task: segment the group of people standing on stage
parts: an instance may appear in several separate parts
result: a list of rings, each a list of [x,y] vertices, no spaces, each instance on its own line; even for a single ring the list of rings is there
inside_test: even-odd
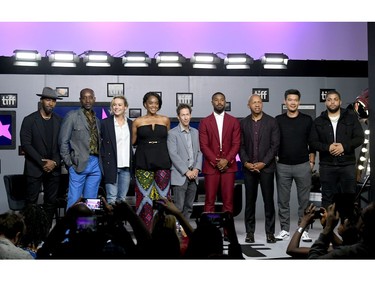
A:
[[[328,92],[326,99],[326,110],[315,120],[298,110],[301,95],[298,90],[290,89],[285,92],[286,113],[273,117],[263,112],[263,102],[259,95],[250,95],[247,105],[251,113],[241,120],[225,112],[226,101],[224,93],[216,92],[212,96],[213,113],[200,120],[199,129],[191,128],[192,108],[187,104],[180,104],[176,110],[179,125],[170,130],[170,118],[158,113],[162,106],[162,98],[157,92],[147,92],[142,101],[147,113],[131,121],[126,115],[128,104],[125,96],[115,96],[110,103],[111,116],[102,120],[97,119],[93,110],[95,102],[94,90],[87,88],[80,91],[81,108],[71,111],[62,119],[52,111],[58,98],[56,91],[46,87],[41,95],[41,108],[24,119],[21,130],[21,144],[25,154],[25,174],[28,180],[28,203],[35,204],[42,182],[45,195],[44,204],[54,207],[61,165],[65,165],[69,173],[68,208],[81,198],[97,198],[100,182],[104,180],[108,204],[125,201],[131,179],[135,178],[136,212],[150,229],[153,216],[153,201],[162,198],[171,198],[186,218],[190,218],[196,193],[199,173],[204,174],[205,198],[204,212],[215,212],[215,202],[219,191],[223,202],[222,211],[233,213],[233,203],[235,176],[238,168],[235,156],[239,155],[244,173],[246,243],[254,243],[256,200],[260,184],[264,205],[266,242],[270,243],[289,239],[290,219],[290,196],[293,179],[297,187],[298,205],[298,217],[302,218],[304,210],[308,207],[312,170],[315,164],[315,155],[319,152],[323,207],[331,205],[335,193],[355,193],[356,188],[355,167],[356,160],[355,151],[364,141],[364,133],[355,113],[341,107],[341,97],[337,91]],[[276,179],[281,233],[275,237],[274,175]],[[305,242],[310,240],[306,231],[303,237]]]

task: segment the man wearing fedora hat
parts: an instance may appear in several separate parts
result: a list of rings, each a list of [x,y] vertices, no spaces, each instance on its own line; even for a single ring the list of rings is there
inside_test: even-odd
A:
[[[40,97],[40,108],[24,118],[21,126],[20,135],[21,146],[25,155],[24,170],[27,180],[27,193],[26,204],[37,204],[38,199],[42,184],[44,193],[43,204],[51,225],[56,208],[56,202],[61,171],[60,166],[61,159],[59,151],[58,140],[58,136],[62,120],[60,116],[53,112],[57,99],[62,99],[58,96],[56,91],[49,87],[44,87],[42,93],[36,95]]]

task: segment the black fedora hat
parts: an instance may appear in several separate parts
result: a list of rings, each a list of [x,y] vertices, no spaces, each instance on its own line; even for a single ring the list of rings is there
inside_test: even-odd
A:
[[[42,93],[43,94],[37,94],[37,96],[41,96],[43,98],[57,99],[61,100],[62,98],[58,96],[57,91],[52,89],[53,88],[48,87],[44,87]]]

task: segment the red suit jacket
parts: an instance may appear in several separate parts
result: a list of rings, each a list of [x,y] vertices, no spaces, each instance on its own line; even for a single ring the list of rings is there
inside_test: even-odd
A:
[[[222,150],[220,153],[220,142],[217,124],[213,112],[212,114],[201,120],[199,127],[199,135],[200,147],[204,157],[203,166],[202,170],[203,174],[209,174],[220,173],[218,169],[215,166],[218,158],[225,158],[228,162],[228,168],[225,172],[235,172],[238,170],[236,160],[236,156],[239,151],[241,139],[240,123],[236,118],[226,113],[224,115],[222,138]]]

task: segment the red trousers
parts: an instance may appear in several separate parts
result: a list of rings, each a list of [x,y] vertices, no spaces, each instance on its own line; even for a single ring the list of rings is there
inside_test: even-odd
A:
[[[204,212],[215,212],[215,204],[218,192],[221,191],[221,197],[223,205],[222,210],[223,212],[228,211],[233,213],[234,184],[235,182],[235,172],[226,173],[228,172],[222,173],[218,172],[214,174],[205,174],[205,199]]]

